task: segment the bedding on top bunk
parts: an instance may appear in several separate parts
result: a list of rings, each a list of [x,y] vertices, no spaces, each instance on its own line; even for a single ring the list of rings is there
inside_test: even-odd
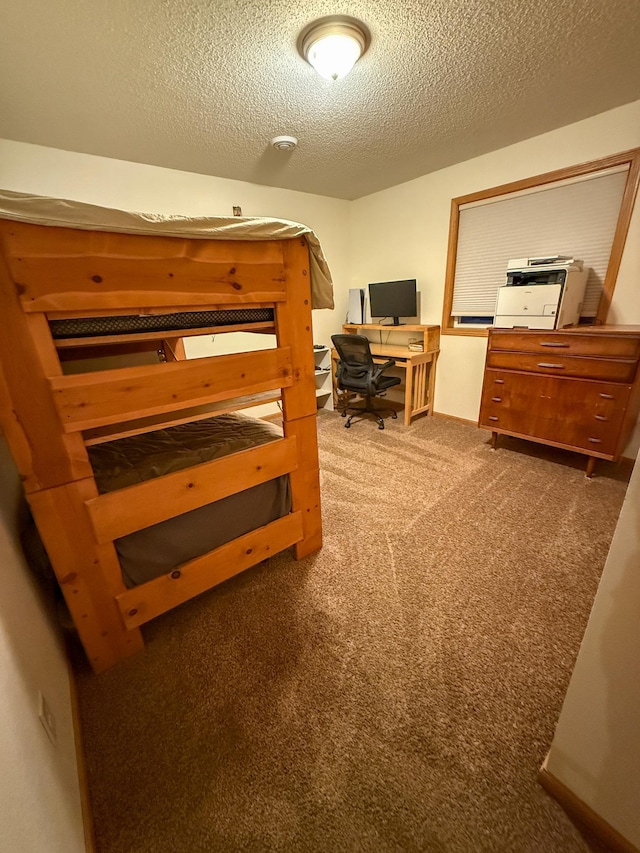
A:
[[[125,584],[130,588],[171,571],[177,566],[289,513],[291,506],[288,475],[275,479],[118,539],[115,543]],[[100,494],[113,491],[271,441],[282,437],[281,430],[273,424],[238,413],[232,413],[117,440],[88,448],[90,459]]]
[[[41,225],[74,228],[85,230],[154,235],[200,239],[255,241],[291,239],[301,236],[305,238],[309,247],[310,280],[312,309],[334,308],[332,278],[318,238],[314,231],[303,224],[287,220],[267,217],[231,217],[217,216],[199,217],[171,214],[131,212],[68,200],[0,190],[0,218]]]

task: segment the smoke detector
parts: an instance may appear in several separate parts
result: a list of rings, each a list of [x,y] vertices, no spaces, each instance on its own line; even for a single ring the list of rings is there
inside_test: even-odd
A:
[[[295,149],[298,145],[298,141],[296,137],[285,135],[275,136],[271,141],[271,145],[277,150],[284,151],[290,151]]]

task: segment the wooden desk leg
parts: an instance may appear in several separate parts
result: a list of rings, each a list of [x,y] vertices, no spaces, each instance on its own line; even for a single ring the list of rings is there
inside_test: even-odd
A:
[[[591,478],[593,474],[595,467],[597,459],[593,456],[588,457],[586,472],[586,477]]]
[[[498,435],[498,433],[494,431],[492,431],[491,437],[491,441],[492,447],[495,451],[497,449]]]
[[[342,404],[340,392],[337,385],[337,359],[332,353],[331,360],[332,390],[334,411],[342,409],[341,402]]]
[[[436,370],[436,365],[438,353],[434,353],[432,359],[429,364],[428,400],[429,406],[428,414],[433,416],[434,406],[435,380]]]
[[[405,400],[404,425],[407,426],[410,424],[412,413],[413,385],[414,373],[414,367],[411,361],[407,361],[405,371],[406,369],[405,386]]]

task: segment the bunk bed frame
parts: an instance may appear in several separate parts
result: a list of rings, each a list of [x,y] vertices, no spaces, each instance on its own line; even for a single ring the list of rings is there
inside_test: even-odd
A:
[[[140,625],[291,545],[297,560],[319,549],[322,541],[311,306],[309,245],[304,237],[240,241],[123,233],[34,224],[0,218],[0,423],[18,469],[31,510],[91,666],[99,673],[143,648]],[[275,400],[281,400],[284,436],[278,440],[106,494],[99,494],[87,450],[89,446]],[[113,540],[282,475],[289,476],[292,512],[133,589],[125,585]],[[243,308],[273,308],[273,320],[204,328],[54,339],[50,320],[127,315],[150,315]],[[276,333],[277,348],[185,360],[182,341],[186,335],[223,333],[238,330]],[[64,375],[64,359],[142,351],[161,351],[159,363]]]

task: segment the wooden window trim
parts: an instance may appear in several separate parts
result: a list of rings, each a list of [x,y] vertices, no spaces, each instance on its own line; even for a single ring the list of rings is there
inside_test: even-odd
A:
[[[640,147],[623,152],[506,184],[451,199],[451,208],[442,325],[442,334],[482,337],[488,336],[488,330],[454,328],[451,314],[456,266],[460,207],[467,204],[517,192],[627,164],[629,168],[601,297],[594,323],[605,323],[610,307],[640,180]]]

